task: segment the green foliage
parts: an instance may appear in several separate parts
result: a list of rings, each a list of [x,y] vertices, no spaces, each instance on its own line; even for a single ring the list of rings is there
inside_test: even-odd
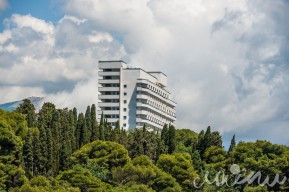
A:
[[[35,109],[34,105],[33,105],[29,99],[25,99],[24,98],[23,103],[20,104],[18,108],[17,106],[16,112],[20,113],[24,115],[25,115],[25,119],[26,119],[28,127],[33,127],[35,123],[36,118]]]
[[[254,187],[250,186],[246,186],[244,189],[244,192],[267,192],[268,191],[266,186],[258,186]]]
[[[112,167],[122,166],[126,164],[126,163],[130,161],[130,159],[128,155],[128,151],[121,145],[117,143],[114,142],[97,140],[88,144],[84,145],[81,149],[73,153],[71,157],[71,160],[73,164],[86,164],[90,162],[92,162],[108,169],[111,170]]]
[[[111,187],[107,184],[102,182],[91,174],[90,171],[84,168],[80,165],[77,165],[73,167],[73,169],[65,171],[61,173],[57,176],[57,180],[61,181],[65,181],[69,183],[71,186],[80,188],[82,192],[91,191],[106,191]]]
[[[187,188],[188,188],[192,187],[194,179],[199,176],[198,175],[192,166],[192,162],[191,157],[188,153],[175,153],[170,155],[168,154],[162,154],[159,158],[157,162],[157,167],[170,174],[175,178],[176,178],[178,182]]]
[[[127,163],[125,166],[121,167],[117,167],[112,169],[112,176],[115,181],[120,184],[131,185],[133,182],[133,184],[142,185],[146,185],[151,188],[157,191],[169,190],[176,191],[180,191],[180,188],[178,184],[173,177],[157,168],[147,156],[143,155],[133,158],[132,162]]]

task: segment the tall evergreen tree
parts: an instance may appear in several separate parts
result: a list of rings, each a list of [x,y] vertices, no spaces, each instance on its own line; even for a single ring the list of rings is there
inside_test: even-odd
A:
[[[168,153],[171,154],[172,154],[175,148],[175,127],[173,125],[169,125],[168,136]]]
[[[33,148],[33,176],[38,176],[40,173],[41,167],[42,169],[41,160],[41,146],[39,138],[39,132],[37,128],[33,133],[33,142],[32,140]]]
[[[80,147],[86,144],[90,141],[88,137],[88,132],[86,124],[86,121],[84,116],[83,113],[80,113],[79,116],[77,128],[77,131],[79,135],[79,147]]]
[[[91,108],[91,129],[92,127],[91,134],[91,138],[90,140],[91,142],[95,140],[99,139],[99,133],[97,121],[96,108],[95,104],[93,104]]]
[[[73,111],[71,109],[69,112],[69,126],[70,124],[68,131],[68,137],[71,147],[71,152],[75,151],[77,149],[76,146],[76,141],[75,134],[77,123],[75,120]]]
[[[39,134],[40,148],[41,152],[40,161],[40,165],[39,170],[41,174],[46,174],[46,169],[48,160],[47,145],[47,139],[46,130],[41,126],[39,129]]]
[[[25,170],[28,177],[29,178],[33,177],[33,137],[30,130],[29,130],[26,138],[25,143],[23,147],[23,157]]]
[[[35,123],[36,117],[34,104],[33,106],[32,102],[28,99],[24,99],[23,101],[16,110],[17,112],[25,115],[25,119],[26,119],[28,127],[33,127]]]
[[[52,138],[53,138],[52,140],[53,146],[52,144],[53,149],[52,160],[52,166],[53,174],[54,174],[58,173],[59,169],[60,155],[60,125],[59,118],[60,120],[60,115],[59,111],[54,111],[53,115],[52,116],[51,128]]]
[[[52,135],[51,128],[47,128],[46,130],[46,134],[47,142],[46,140],[47,148],[47,159],[48,159],[47,163],[46,168],[48,175],[52,175],[54,174],[53,171],[54,171],[53,168],[53,163],[54,159],[53,152],[54,149],[53,144],[53,139]]]
[[[101,140],[105,140],[105,124],[104,115],[102,111],[100,124],[99,129],[99,133],[100,131],[99,135],[99,139]]]
[[[236,134],[234,134],[231,140],[230,147],[229,146],[229,151],[227,152],[231,152],[234,148],[236,146],[235,135]]]
[[[90,142],[92,133],[92,129],[91,114],[91,110],[90,106],[87,106],[87,108],[85,114],[86,126],[87,130],[86,135],[87,138],[85,139],[88,139],[88,142],[86,143]]]

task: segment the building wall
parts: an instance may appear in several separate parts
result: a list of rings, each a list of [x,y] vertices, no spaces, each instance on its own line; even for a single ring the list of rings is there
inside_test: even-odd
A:
[[[167,84],[167,76],[160,72],[147,72],[139,68],[128,68],[124,62],[118,61],[107,61],[99,63],[99,74],[101,74],[99,82],[101,87],[101,82],[115,82],[119,83],[119,96],[113,96],[119,98],[119,112],[114,111],[113,113],[118,113],[119,115],[120,126],[126,129],[133,129],[142,124],[145,123],[154,128],[161,129],[164,123],[169,123],[174,124],[175,118],[175,108],[176,104],[170,100],[170,93],[164,89]],[[119,75],[119,80],[102,80],[102,77],[108,75]],[[109,103],[109,104],[100,102],[99,105],[103,111],[104,107],[113,104]],[[101,71],[115,69],[120,68],[119,73],[115,72],[103,72]],[[106,90],[106,88],[100,88],[99,87],[100,93],[104,94],[102,90]],[[108,119],[108,122],[116,121],[116,119]],[[115,76],[105,77],[108,78],[115,78]],[[112,111],[104,111],[108,114]],[[98,113],[101,114],[101,109]]]

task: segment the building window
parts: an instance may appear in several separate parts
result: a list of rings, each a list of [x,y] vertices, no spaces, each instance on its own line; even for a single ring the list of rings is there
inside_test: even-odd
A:
[[[126,123],[125,124],[124,122],[123,127],[126,127]]]
[[[126,94],[128,93],[124,92],[124,96],[128,95]]]
[[[124,104],[128,103],[127,102],[127,100],[124,100]]]
[[[127,86],[128,85],[124,84],[124,88],[127,88]]]
[[[113,121],[112,126],[115,126],[115,123]]]
[[[123,119],[126,120],[127,116],[123,116]]]
[[[127,108],[123,108],[124,111],[127,111]]]

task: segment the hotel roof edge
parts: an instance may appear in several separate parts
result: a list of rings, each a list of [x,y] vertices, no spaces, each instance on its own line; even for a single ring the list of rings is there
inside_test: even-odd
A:
[[[127,64],[125,61],[121,60],[104,60],[106,61],[102,60],[97,61],[100,63],[116,62],[122,62]]]

